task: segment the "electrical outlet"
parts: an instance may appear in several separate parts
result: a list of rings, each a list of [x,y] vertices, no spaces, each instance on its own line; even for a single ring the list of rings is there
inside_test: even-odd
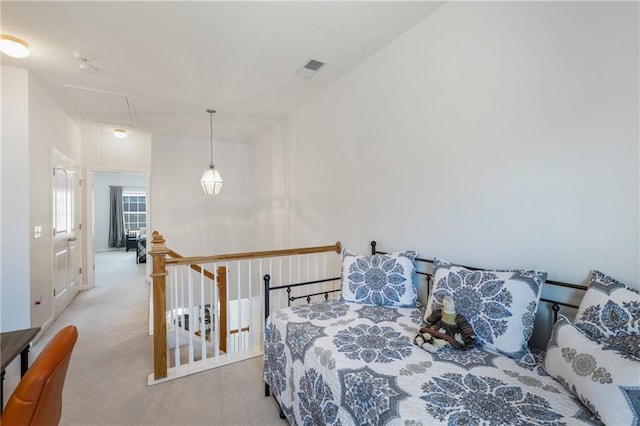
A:
[[[42,238],[42,226],[38,225],[36,226],[34,226],[34,236],[33,234],[34,239]]]

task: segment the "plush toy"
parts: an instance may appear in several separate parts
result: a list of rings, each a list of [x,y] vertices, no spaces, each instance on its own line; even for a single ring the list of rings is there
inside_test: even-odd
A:
[[[455,308],[455,303],[451,297],[445,296],[442,301],[443,308],[434,310],[426,320],[426,325],[422,327],[414,339],[414,343],[429,352],[434,353],[445,347],[450,346],[456,349],[460,349],[464,350],[472,348],[475,344],[476,338],[472,328],[464,316],[456,313]]]

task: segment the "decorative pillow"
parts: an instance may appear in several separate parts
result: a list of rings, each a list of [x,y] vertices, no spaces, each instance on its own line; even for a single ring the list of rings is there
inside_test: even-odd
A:
[[[595,416],[607,425],[638,425],[640,421],[640,362],[624,357],[613,351],[607,350],[600,344],[590,339],[564,317],[560,316],[555,325],[547,347],[544,366],[547,373],[563,384],[571,392],[583,402]]]
[[[591,338],[600,342],[608,348],[624,352],[640,359],[640,292],[630,288],[609,276],[594,270],[589,286],[580,304],[575,319],[575,325]]]
[[[427,304],[425,320],[433,310],[441,308],[443,297],[448,296],[453,298],[459,314],[466,317],[476,334],[478,343],[488,349],[498,352],[527,364],[534,364],[535,360],[526,345],[533,331],[534,319],[540,297],[542,286],[546,279],[546,272],[534,270],[480,270],[474,271],[450,263],[436,257],[433,264],[434,270],[434,285]]]
[[[393,306],[416,307],[417,293],[412,280],[414,269],[413,262],[418,253],[413,251],[408,251],[383,255],[381,254],[366,256],[356,255],[344,249],[342,255],[342,266],[341,279],[342,291],[341,298],[346,301],[353,302],[387,306]]]

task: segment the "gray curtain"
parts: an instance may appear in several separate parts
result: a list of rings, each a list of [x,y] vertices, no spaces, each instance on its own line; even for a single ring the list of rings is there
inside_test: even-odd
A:
[[[109,226],[108,247],[124,247],[125,243],[125,234],[123,216],[122,187],[120,186],[110,186],[110,213]]]

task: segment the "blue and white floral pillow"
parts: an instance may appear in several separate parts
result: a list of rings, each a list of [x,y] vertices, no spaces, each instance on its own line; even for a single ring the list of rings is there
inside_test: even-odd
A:
[[[575,325],[593,339],[598,341],[607,347],[630,355],[640,359],[640,292],[630,288],[609,276],[594,269],[588,289],[581,302],[575,318]]]
[[[561,315],[554,328],[546,350],[544,367],[548,374],[560,382],[571,392],[600,420],[607,425],[640,425],[640,362],[621,355],[614,351],[608,350],[602,345],[586,336],[566,318]]]
[[[486,348],[518,360],[526,364],[534,364],[535,360],[528,348],[527,343],[533,332],[534,320],[543,284],[548,276],[546,272],[535,270],[470,270],[435,257],[433,265],[434,269],[434,284],[427,305],[425,320],[433,310],[441,308],[443,297],[450,296],[454,300],[457,313],[464,315],[473,328],[479,344]]]
[[[346,301],[376,305],[412,307],[416,307],[417,293],[413,281],[414,266],[413,262],[418,253],[413,251],[365,256],[354,254],[344,248],[342,255],[342,264],[341,281],[342,289],[341,298]]]

